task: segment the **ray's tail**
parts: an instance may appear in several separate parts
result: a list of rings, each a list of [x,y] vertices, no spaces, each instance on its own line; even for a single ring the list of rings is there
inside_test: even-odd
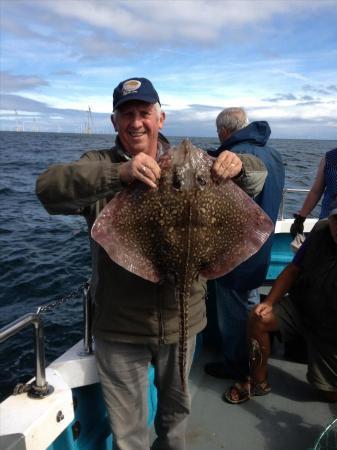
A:
[[[183,392],[186,392],[187,384],[187,352],[188,330],[188,306],[189,304],[188,299],[188,295],[186,295],[186,291],[184,290],[178,290],[177,294],[178,298],[178,302],[180,314],[179,333],[179,354],[178,359],[180,376]]]

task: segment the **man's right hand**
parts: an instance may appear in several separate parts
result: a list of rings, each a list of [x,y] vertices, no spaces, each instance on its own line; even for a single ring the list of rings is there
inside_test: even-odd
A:
[[[120,165],[119,170],[119,175],[121,182],[125,184],[129,184],[136,180],[138,180],[144,183],[153,189],[157,189],[156,181],[160,179],[161,174],[161,170],[158,164],[153,158],[142,152],[133,157],[131,160]]]
[[[304,225],[303,225],[306,218],[298,214],[294,214],[295,219],[292,225],[291,224],[290,233],[294,239],[295,235],[296,237],[296,234],[303,234],[304,229]]]
[[[242,169],[242,162],[240,158],[235,153],[228,150],[224,150],[226,151],[221,152],[215,160],[211,169],[212,177],[215,181],[219,182],[222,180],[226,180],[230,178],[233,178],[239,175]]]

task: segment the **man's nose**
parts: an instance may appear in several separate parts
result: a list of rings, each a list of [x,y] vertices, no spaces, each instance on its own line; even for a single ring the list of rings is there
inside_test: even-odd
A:
[[[135,114],[132,116],[131,125],[132,126],[138,128],[142,126],[142,122],[141,117],[139,114]]]

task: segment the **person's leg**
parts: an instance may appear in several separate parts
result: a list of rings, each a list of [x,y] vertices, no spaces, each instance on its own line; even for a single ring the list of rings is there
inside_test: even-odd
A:
[[[269,332],[277,331],[279,328],[277,320],[273,313],[265,318],[261,318],[251,313],[248,323],[248,336],[249,354],[250,376],[252,385],[265,382],[267,379],[267,365],[271,349]]]
[[[149,449],[149,431],[147,425],[148,406],[147,402],[148,394],[148,368],[152,356],[148,346],[142,345],[111,342],[95,339],[95,356],[105,402],[109,416],[113,437],[113,450],[130,450]]]
[[[215,280],[208,280],[207,283],[206,309],[207,319],[207,324],[205,329],[203,330],[202,335],[204,344],[219,352],[222,351],[222,347],[220,333],[218,327],[218,319],[216,301]]]
[[[239,378],[243,379],[249,374],[249,358],[247,346],[247,322],[249,311],[258,304],[260,303],[260,296],[257,289],[240,291],[227,288],[215,280],[213,290],[215,296],[217,309],[217,322],[219,333],[222,343],[222,348],[223,360],[220,362],[213,362],[206,364],[205,371],[210,375],[221,378]]]
[[[223,355],[224,371],[230,376],[237,378],[243,378],[248,374],[249,366],[248,361],[247,338],[247,321],[249,310],[248,301],[249,291],[240,291],[224,288],[220,283],[216,283],[216,292],[218,319],[219,328],[223,346]]]
[[[268,316],[263,318],[251,314],[248,321],[248,342],[249,356],[250,374],[245,381],[235,383],[229,390],[225,392],[223,398],[227,401],[234,404],[243,402],[255,395],[262,395],[267,394],[271,390],[267,380],[267,365],[270,354],[270,341],[269,332],[278,330],[278,321],[273,313]]]
[[[158,406],[155,421],[155,429],[157,437],[151,448],[153,450],[185,450],[186,446],[185,441],[185,436],[188,417],[190,413],[191,401],[188,385],[188,378],[193,358],[195,347],[195,337],[188,339],[187,350],[186,379],[186,386],[184,391],[181,383],[178,360],[179,352],[179,344],[163,345],[158,347],[153,363],[155,367],[155,382],[158,392]]]
[[[271,313],[266,316],[260,317],[251,312],[248,324],[248,331],[250,350],[250,376],[245,383],[237,383],[228,390],[224,395],[224,399],[231,403],[240,403],[247,400],[255,395],[263,395],[267,393],[271,390],[267,380],[267,364],[270,353],[270,345],[269,332],[280,331],[283,341],[287,341],[293,339],[299,335],[306,336],[307,334],[302,322],[301,318],[290,296],[286,296],[280,301],[274,305]]]
[[[329,402],[337,402],[337,356],[336,345],[331,344],[323,340],[318,336],[308,332],[306,337],[307,341],[308,355],[308,360],[307,381],[317,389],[322,400]]]
[[[330,403],[334,403],[337,402],[337,392],[332,392],[319,390],[320,394],[323,400]]]

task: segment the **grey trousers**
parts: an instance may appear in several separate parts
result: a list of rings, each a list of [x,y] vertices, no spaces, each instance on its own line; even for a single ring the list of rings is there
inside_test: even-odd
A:
[[[120,343],[95,339],[95,355],[106,407],[109,415],[113,438],[113,450],[146,450],[150,449],[149,432],[147,423],[148,415],[148,365],[153,364],[155,371],[155,383],[158,395],[158,403],[154,426],[157,436],[151,448],[153,450],[185,450],[185,435],[187,422],[191,406],[191,398],[187,387],[185,393],[182,389],[179,372],[178,357],[178,344],[148,345]],[[188,340],[187,363],[187,380],[191,367],[195,346],[195,337]]]

